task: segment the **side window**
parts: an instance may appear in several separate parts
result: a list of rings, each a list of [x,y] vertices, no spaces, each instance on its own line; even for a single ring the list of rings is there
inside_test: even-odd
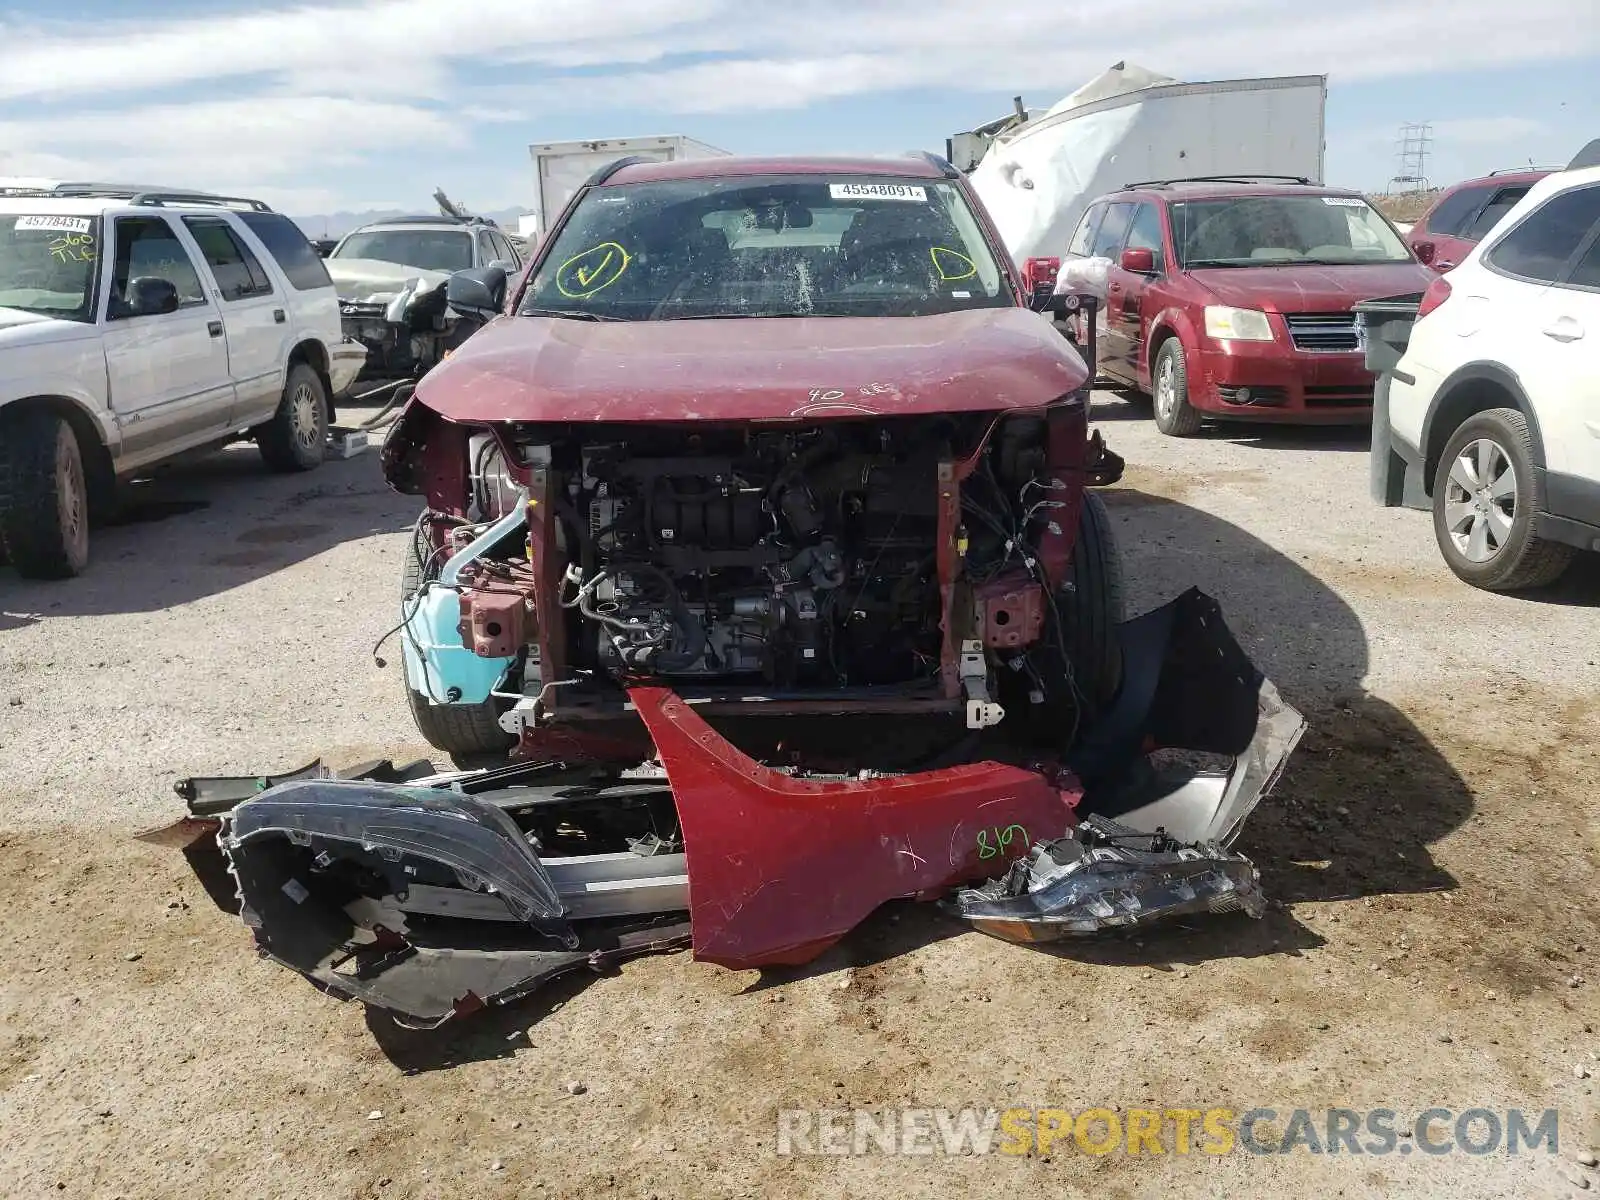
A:
[[[499,259],[514,264],[520,263],[518,257],[507,239],[501,233],[493,233],[493,239],[497,247]]]
[[[1493,189],[1491,185],[1463,188],[1445,197],[1435,208],[1425,221],[1425,232],[1441,236],[1461,236],[1467,224]]]
[[[1107,207],[1103,204],[1094,204],[1084,213],[1068,247],[1068,254],[1080,256],[1088,256],[1098,224]]]
[[[1114,203],[1109,206],[1093,240],[1091,252],[1092,257],[1115,258],[1120,252],[1135,206],[1130,203]]]
[[[180,308],[205,304],[205,295],[193,262],[172,228],[163,217],[122,217],[115,220],[115,259],[109,314],[113,320],[128,316],[129,292],[131,280],[147,277],[164,279],[173,284],[177,290]]]
[[[1506,214],[1525,196],[1531,185],[1518,185],[1499,190],[1483,209],[1462,236],[1471,241],[1481,241]]]
[[[1569,277],[1563,282],[1567,285],[1590,289],[1600,290],[1600,235],[1596,235],[1591,241],[1586,251],[1575,265]]]
[[[1150,249],[1153,253],[1155,271],[1160,272],[1164,270],[1160,209],[1155,204],[1144,203],[1139,206],[1130,226],[1126,246],[1130,249]]]
[[[1600,218],[1600,184],[1563,192],[1554,196],[1522,218],[1519,223],[1496,242],[1483,258],[1487,265],[1504,273],[1537,282],[1551,283],[1561,276],[1563,269]]]
[[[225,220],[219,218],[185,217],[184,222],[200,247],[225,301],[234,301],[260,295],[270,295],[272,291],[270,282],[256,257],[236,236]]]
[[[247,212],[239,214],[240,220],[262,243],[277,262],[292,286],[299,291],[333,287],[332,281],[323,262],[305,235],[293,221],[277,213]]]
[[[491,233],[487,230],[480,229],[477,235],[481,265],[487,265],[501,257],[495,245]]]

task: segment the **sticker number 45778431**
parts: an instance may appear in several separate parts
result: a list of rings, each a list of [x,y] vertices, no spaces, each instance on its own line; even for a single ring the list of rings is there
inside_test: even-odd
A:
[[[830,183],[830,196],[836,200],[892,200],[918,202],[927,202],[926,190],[923,186],[883,183],[863,183]]]

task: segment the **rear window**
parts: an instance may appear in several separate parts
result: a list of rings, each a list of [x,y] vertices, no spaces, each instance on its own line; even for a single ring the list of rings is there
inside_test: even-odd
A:
[[[1534,282],[1549,283],[1556,281],[1590,232],[1600,221],[1600,185],[1574,189],[1556,195],[1528,214],[1488,250],[1483,261],[1497,271]]]
[[[1531,185],[1519,185],[1499,190],[1481,211],[1463,236],[1470,241],[1479,241],[1489,234],[1499,222],[1527,193]]]
[[[299,291],[333,287],[332,281],[322,261],[303,232],[293,221],[277,213],[248,212],[239,214],[239,218],[263,244],[277,262],[293,287]]]
[[[240,240],[222,218],[185,217],[184,221],[201,249],[224,300],[231,301],[273,293],[270,280],[253,253]]]
[[[1492,186],[1472,186],[1459,189],[1443,198],[1425,220],[1424,227],[1427,233],[1444,236],[1462,236],[1464,229],[1492,190]]]

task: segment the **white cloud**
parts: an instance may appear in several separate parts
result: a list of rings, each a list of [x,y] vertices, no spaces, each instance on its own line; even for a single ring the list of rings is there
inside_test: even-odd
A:
[[[219,14],[0,21],[0,173],[138,177],[302,196],[327,194],[318,172],[468,143],[473,126],[538,119],[543,113],[629,110],[677,115],[795,109],[820,101],[919,88],[1011,95],[1046,104],[1122,57],[1181,78],[1201,79],[1260,74],[1328,73],[1337,82],[1568,59],[1600,52],[1594,0],[1521,0],[1510,17],[1502,0],[1344,1],[1336,10],[1272,0],[1124,0],[1114,8],[1060,2],[985,4],[956,0],[481,0],[454,12],[434,0],[256,3]],[[1508,118],[1438,122],[1435,136],[1479,144],[1517,142],[1534,122]]]

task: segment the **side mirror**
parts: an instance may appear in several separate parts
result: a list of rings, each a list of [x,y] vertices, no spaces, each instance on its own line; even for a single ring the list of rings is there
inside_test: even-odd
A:
[[[1419,261],[1425,265],[1431,265],[1434,261],[1436,254],[1436,248],[1434,243],[1424,241],[1413,244],[1413,249]]]
[[[501,266],[491,265],[457,272],[451,275],[446,283],[446,300],[449,308],[460,316],[479,321],[488,321],[499,315],[503,306],[506,292],[507,272]]]
[[[1155,270],[1154,253],[1150,248],[1130,248],[1123,249],[1120,259],[1120,266],[1122,270],[1132,273],[1145,274],[1153,274]]]
[[[176,311],[179,306],[179,297],[176,287],[171,281],[157,277],[136,277],[129,282],[127,294],[127,316],[161,315]]]

